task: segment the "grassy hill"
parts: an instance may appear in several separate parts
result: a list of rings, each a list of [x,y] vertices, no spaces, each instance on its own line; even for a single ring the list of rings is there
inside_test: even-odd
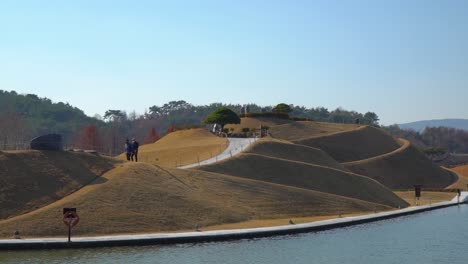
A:
[[[33,212],[0,222],[0,237],[11,237],[13,230],[19,230],[24,237],[45,236],[65,236],[66,229],[61,220],[63,207],[77,207],[81,220],[73,231],[75,235],[99,235],[121,233],[135,233],[183,230],[193,230],[197,223],[202,227],[221,224],[242,222],[257,219],[272,219],[292,217],[337,215],[337,212],[342,213],[369,212],[375,210],[389,210],[386,206],[319,192],[269,183],[199,171],[172,169],[141,163],[125,163],[112,170],[80,190],[54,203]]]
[[[272,138],[263,138],[234,158],[201,167],[197,170],[181,170],[174,167],[207,159],[223,151],[227,145],[227,139],[217,137],[203,129],[191,129],[170,133],[156,143],[140,146],[140,163],[122,162],[123,154],[115,160],[84,153],[27,151],[23,152],[0,152],[0,205],[2,209],[0,219],[0,237],[11,237],[13,230],[18,230],[25,236],[64,236],[66,230],[61,220],[63,207],[77,207],[82,220],[74,231],[75,235],[94,235],[192,230],[198,224],[204,229],[247,226],[252,223],[277,223],[289,218],[300,219],[335,217],[339,214],[356,214],[407,206],[412,194],[402,192],[397,195],[388,189],[406,189],[416,183],[429,187],[445,187],[456,181],[456,175],[435,165],[406,141],[398,141],[379,129],[363,126],[325,123],[306,121],[297,122],[283,119],[243,118],[243,123],[234,128],[269,126]],[[449,195],[434,195],[445,200]]]
[[[269,138],[263,138],[255,143],[255,144],[245,151],[247,153],[258,154],[277,158],[308,163],[319,165],[342,170],[346,171],[347,169],[342,165],[332,158],[326,153],[319,149],[302,145],[294,144],[288,141],[280,140]]]
[[[415,148],[406,140],[400,140],[404,143],[398,150],[379,156],[355,162],[344,163],[345,167],[358,174],[364,175],[374,179],[380,182],[391,189],[404,189],[413,188],[413,184],[421,184],[426,188],[444,188],[458,180],[456,175],[436,165],[430,160],[425,155]]]
[[[230,129],[232,128],[234,133],[242,133],[242,128],[257,129],[259,129],[261,125],[262,126],[266,126],[271,127],[283,124],[288,124],[293,122],[293,121],[286,119],[277,118],[263,117],[243,117],[245,118],[241,118],[241,123],[239,124],[231,124],[225,125],[225,128]]]
[[[0,219],[4,219],[37,209],[64,197],[70,194],[93,181],[105,172],[113,168],[117,162],[108,158],[101,157],[93,154],[50,151],[14,151],[12,152],[0,152]]]
[[[336,160],[340,162],[347,162],[365,159],[384,154],[399,148],[399,145],[395,139],[383,131],[379,129],[367,126],[362,126],[352,130],[330,134],[325,136],[308,138],[294,141],[295,143],[314,147],[322,149],[324,151]]]
[[[314,137],[321,137],[340,132],[350,131],[359,128],[359,125],[349,124],[345,124],[331,123],[308,121],[298,121],[296,122],[288,122],[288,123],[270,127],[269,131],[272,137],[285,140],[292,141],[297,141]]]
[[[335,194],[375,203],[378,203],[393,207],[406,206],[406,203],[397,197],[389,190],[377,182],[366,177],[339,170],[307,163],[275,158],[256,154],[241,154],[234,158],[210,165],[199,167],[200,170],[241,177],[306,189]]]
[[[194,163],[208,159],[221,153],[227,147],[228,143],[227,139],[218,137],[212,134],[205,129],[190,129],[170,133],[155,143],[144,145],[139,148],[139,161],[146,162],[152,164],[164,166],[175,167]],[[118,157],[123,160],[126,159],[125,154],[123,154]]]

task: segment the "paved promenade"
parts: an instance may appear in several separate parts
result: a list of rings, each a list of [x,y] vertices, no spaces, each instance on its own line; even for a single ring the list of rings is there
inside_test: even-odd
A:
[[[258,138],[228,138],[229,142],[229,144],[227,148],[220,154],[214,157],[207,160],[202,161],[196,163],[183,166],[177,168],[183,169],[187,169],[196,167],[210,164],[215,163],[219,161],[227,159],[233,156],[238,154],[244,150],[249,146],[254,143],[257,139]]]
[[[436,203],[431,205],[410,207],[403,209],[377,213],[368,215],[348,217],[319,221],[301,224],[270,227],[242,229],[176,233],[164,233],[133,235],[100,236],[98,237],[80,237],[72,238],[72,243],[67,243],[67,238],[49,238],[27,239],[10,239],[0,240],[0,249],[31,249],[64,248],[101,247],[114,246],[139,245],[161,244],[190,243],[212,241],[218,241],[271,236],[324,230],[366,223],[386,219],[457,205],[457,197],[451,201]],[[460,202],[468,203],[468,192],[462,192]]]

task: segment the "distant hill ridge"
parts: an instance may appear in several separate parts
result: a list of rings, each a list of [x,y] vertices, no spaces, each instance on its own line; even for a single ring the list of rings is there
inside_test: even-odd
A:
[[[467,130],[468,132],[468,119],[438,119],[434,120],[425,120],[407,123],[397,125],[402,129],[410,129],[421,132],[422,131],[427,127],[440,127],[440,126],[460,129]]]

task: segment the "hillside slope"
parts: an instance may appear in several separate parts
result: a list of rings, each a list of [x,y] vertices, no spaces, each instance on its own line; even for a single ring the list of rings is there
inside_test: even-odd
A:
[[[16,151],[12,152],[0,152],[0,219],[14,216],[42,207],[68,195],[94,180],[105,172],[113,168],[116,161],[112,159],[98,156],[93,154],[81,153],[76,153],[61,151]]]
[[[334,168],[342,170],[347,170],[345,167],[336,161],[327,154],[321,150],[316,148],[310,147],[303,145],[299,145],[291,143],[287,141],[280,140],[268,138],[263,138],[255,143],[255,144],[246,150],[246,153],[258,154],[277,158],[308,163]]]
[[[221,153],[226,148],[228,143],[227,139],[215,136],[205,129],[189,129],[170,133],[153,144],[142,145],[139,149],[139,161],[146,162],[151,164],[171,167],[175,167],[194,163],[208,159]],[[125,155],[123,154],[118,157],[121,159],[125,159]]]
[[[307,189],[339,195],[394,207],[405,207],[407,204],[382,185],[377,182],[366,177],[326,167],[299,162],[269,157],[256,154],[242,154],[231,159],[210,165],[199,167],[200,170],[241,177]]]
[[[125,163],[107,173],[93,183],[55,203],[30,213],[0,222],[0,237],[10,237],[13,230],[19,230],[24,237],[39,236],[66,236],[66,229],[62,222],[62,207],[77,207],[81,222],[73,229],[74,235],[94,235],[154,232],[181,230],[193,230],[198,223],[202,227],[227,223],[235,223],[255,219],[274,219],[292,217],[334,215],[338,213],[368,212],[375,210],[389,210],[385,206],[318,192],[205,172],[164,168],[142,163]]]
[[[348,131],[339,133],[336,133],[321,137],[316,137],[294,141],[295,143],[314,147],[321,149],[331,156],[331,157],[340,162],[347,162],[365,159],[384,154],[395,150],[399,148],[399,145],[396,140],[385,132],[379,129],[367,126],[362,126],[362,127]]]
[[[453,189],[463,189],[461,190],[467,189],[468,185],[468,165],[463,165],[455,167],[451,169],[449,169],[458,175],[458,179],[456,182],[446,188]]]
[[[349,124],[342,124],[321,122],[307,121],[297,121],[295,122],[290,122],[286,124],[279,125],[270,127],[269,131],[272,137],[285,140],[292,141],[296,141],[313,137],[319,137],[328,135],[340,132],[350,131],[359,128],[359,125]]]
[[[241,118],[241,123],[239,124],[229,124],[225,125],[225,128],[229,129],[233,129],[234,134],[235,133],[242,133],[242,128],[257,129],[259,129],[261,125],[262,126],[266,126],[271,127],[283,124],[287,124],[292,122],[294,122],[287,119],[276,118],[260,117],[243,117],[245,118]]]
[[[444,188],[453,183],[457,180],[457,176],[450,172],[436,165],[430,160],[426,158],[424,154],[411,145],[408,141],[402,140],[404,143],[399,150],[383,155],[365,160],[347,163],[342,164],[352,172],[373,178],[391,189],[403,189],[412,188],[416,184],[421,184],[426,188]]]

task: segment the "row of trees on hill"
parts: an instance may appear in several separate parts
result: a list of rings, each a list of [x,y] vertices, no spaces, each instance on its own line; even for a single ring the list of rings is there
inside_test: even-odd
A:
[[[444,127],[427,127],[421,132],[410,130],[400,129],[399,125],[391,125],[383,128],[393,135],[393,136],[406,139],[430,156],[436,155],[441,155],[447,152],[452,153],[468,153],[468,131],[459,129]]]
[[[10,149],[23,148],[32,137],[47,133],[60,133],[68,141],[74,137],[75,133],[85,126],[94,123],[103,126],[105,122],[86,116],[83,111],[66,103],[53,103],[50,99],[44,98],[40,98],[36,95],[32,94],[21,95],[12,90],[11,92],[0,90],[0,147],[3,149]]]
[[[238,114],[247,112],[252,113],[285,112],[292,116],[319,121],[345,123],[354,123],[356,119],[360,119],[362,123],[374,125],[378,125],[378,116],[374,113],[370,112],[363,114],[338,108],[331,111],[322,107],[310,108],[285,104],[280,104],[276,106],[260,106],[256,104],[231,104],[213,103],[205,105],[195,105],[182,100],[169,102],[161,106],[155,105],[150,107],[142,114],[115,109],[109,109],[101,116],[89,117],[85,115],[83,111],[66,103],[59,102],[55,103],[46,98],[41,98],[33,94],[19,94],[13,91],[9,92],[0,90],[0,149],[21,149],[27,146],[31,138],[48,133],[58,133],[63,136],[66,146],[77,148],[93,148],[105,153],[114,154],[122,152],[123,143],[125,139],[134,137],[141,143],[147,143],[154,142],[166,134],[181,128],[197,127],[204,126],[204,120],[210,113],[223,106]]]

